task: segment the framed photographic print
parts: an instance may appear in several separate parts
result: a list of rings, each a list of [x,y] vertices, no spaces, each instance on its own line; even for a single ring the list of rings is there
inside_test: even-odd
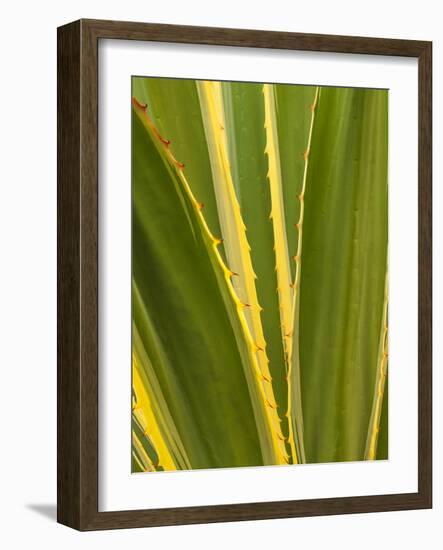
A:
[[[58,28],[58,522],[85,530],[430,508],[432,504],[431,333],[432,311],[431,260],[431,42],[86,20]]]

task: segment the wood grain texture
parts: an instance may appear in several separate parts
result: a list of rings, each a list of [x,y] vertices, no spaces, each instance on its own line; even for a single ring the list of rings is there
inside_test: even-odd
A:
[[[76,22],[58,32],[57,129],[58,133],[57,168],[58,189],[57,206],[57,248],[58,260],[57,283],[57,328],[58,334],[57,357],[58,366],[57,375],[57,442],[57,511],[58,521],[73,526],[79,526],[80,492],[80,409],[82,402],[80,398],[80,274],[79,266],[80,252],[80,109],[80,44],[79,40],[80,22]]]
[[[108,21],[82,20],[58,28],[58,456],[58,522],[80,530],[90,530],[293,517],[428,508],[432,506],[432,237],[432,125],[432,49],[431,42],[229,29]],[[98,128],[97,119],[98,89],[98,41],[102,38],[296,50],[415,57],[419,60],[419,170],[418,176],[419,216],[419,350],[418,354],[419,402],[419,484],[418,493],[227,505],[111,512],[98,512],[98,189]]]
[[[130,22],[91,20],[82,20],[83,25],[87,25],[91,33],[96,36],[102,38],[199,44],[297,50],[324,52],[349,53],[414,57],[419,57],[428,42],[419,41],[379,38],[313,34],[282,32],[271,31],[172,25]]]
[[[419,57],[419,137],[418,150],[419,154],[418,163],[418,264],[419,268],[418,279],[418,395],[419,410],[418,415],[418,477],[419,493],[423,495],[432,508],[432,43],[428,43]]]

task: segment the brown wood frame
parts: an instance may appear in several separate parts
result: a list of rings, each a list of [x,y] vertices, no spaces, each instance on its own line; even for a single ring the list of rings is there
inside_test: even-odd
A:
[[[324,35],[91,20],[80,20],[58,28],[58,421],[58,478],[58,522],[80,530],[91,530],[340,514],[428,508],[432,506],[432,238],[432,42]],[[413,57],[418,58],[419,114],[419,144],[418,190],[419,236],[418,258],[419,272],[418,305],[419,309],[418,392],[418,493],[223,505],[108,512],[98,512],[98,178],[98,135],[97,114],[98,92],[98,43],[99,39],[117,39],[347,53]]]

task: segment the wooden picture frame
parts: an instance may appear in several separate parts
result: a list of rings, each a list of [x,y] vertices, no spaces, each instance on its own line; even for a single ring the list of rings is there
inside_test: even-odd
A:
[[[432,80],[432,46],[431,42],[231,29],[90,20],[80,20],[61,27],[58,31],[58,481],[58,522],[80,530],[93,530],[340,514],[427,508],[432,507],[432,375],[431,371],[432,319],[432,172]],[[98,125],[96,111],[98,99],[98,43],[100,39],[131,40],[344,53],[418,58],[419,121],[418,213],[419,217],[418,360],[418,491],[413,493],[191,507],[108,512],[99,512],[98,507],[98,155]]]

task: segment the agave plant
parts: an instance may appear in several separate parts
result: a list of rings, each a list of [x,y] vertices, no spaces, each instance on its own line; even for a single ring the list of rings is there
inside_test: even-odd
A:
[[[132,123],[133,254],[132,294],[133,312],[133,391],[132,470],[143,471],[290,464],[387,458],[387,149],[387,91],[380,90],[149,78],[133,78]]]

